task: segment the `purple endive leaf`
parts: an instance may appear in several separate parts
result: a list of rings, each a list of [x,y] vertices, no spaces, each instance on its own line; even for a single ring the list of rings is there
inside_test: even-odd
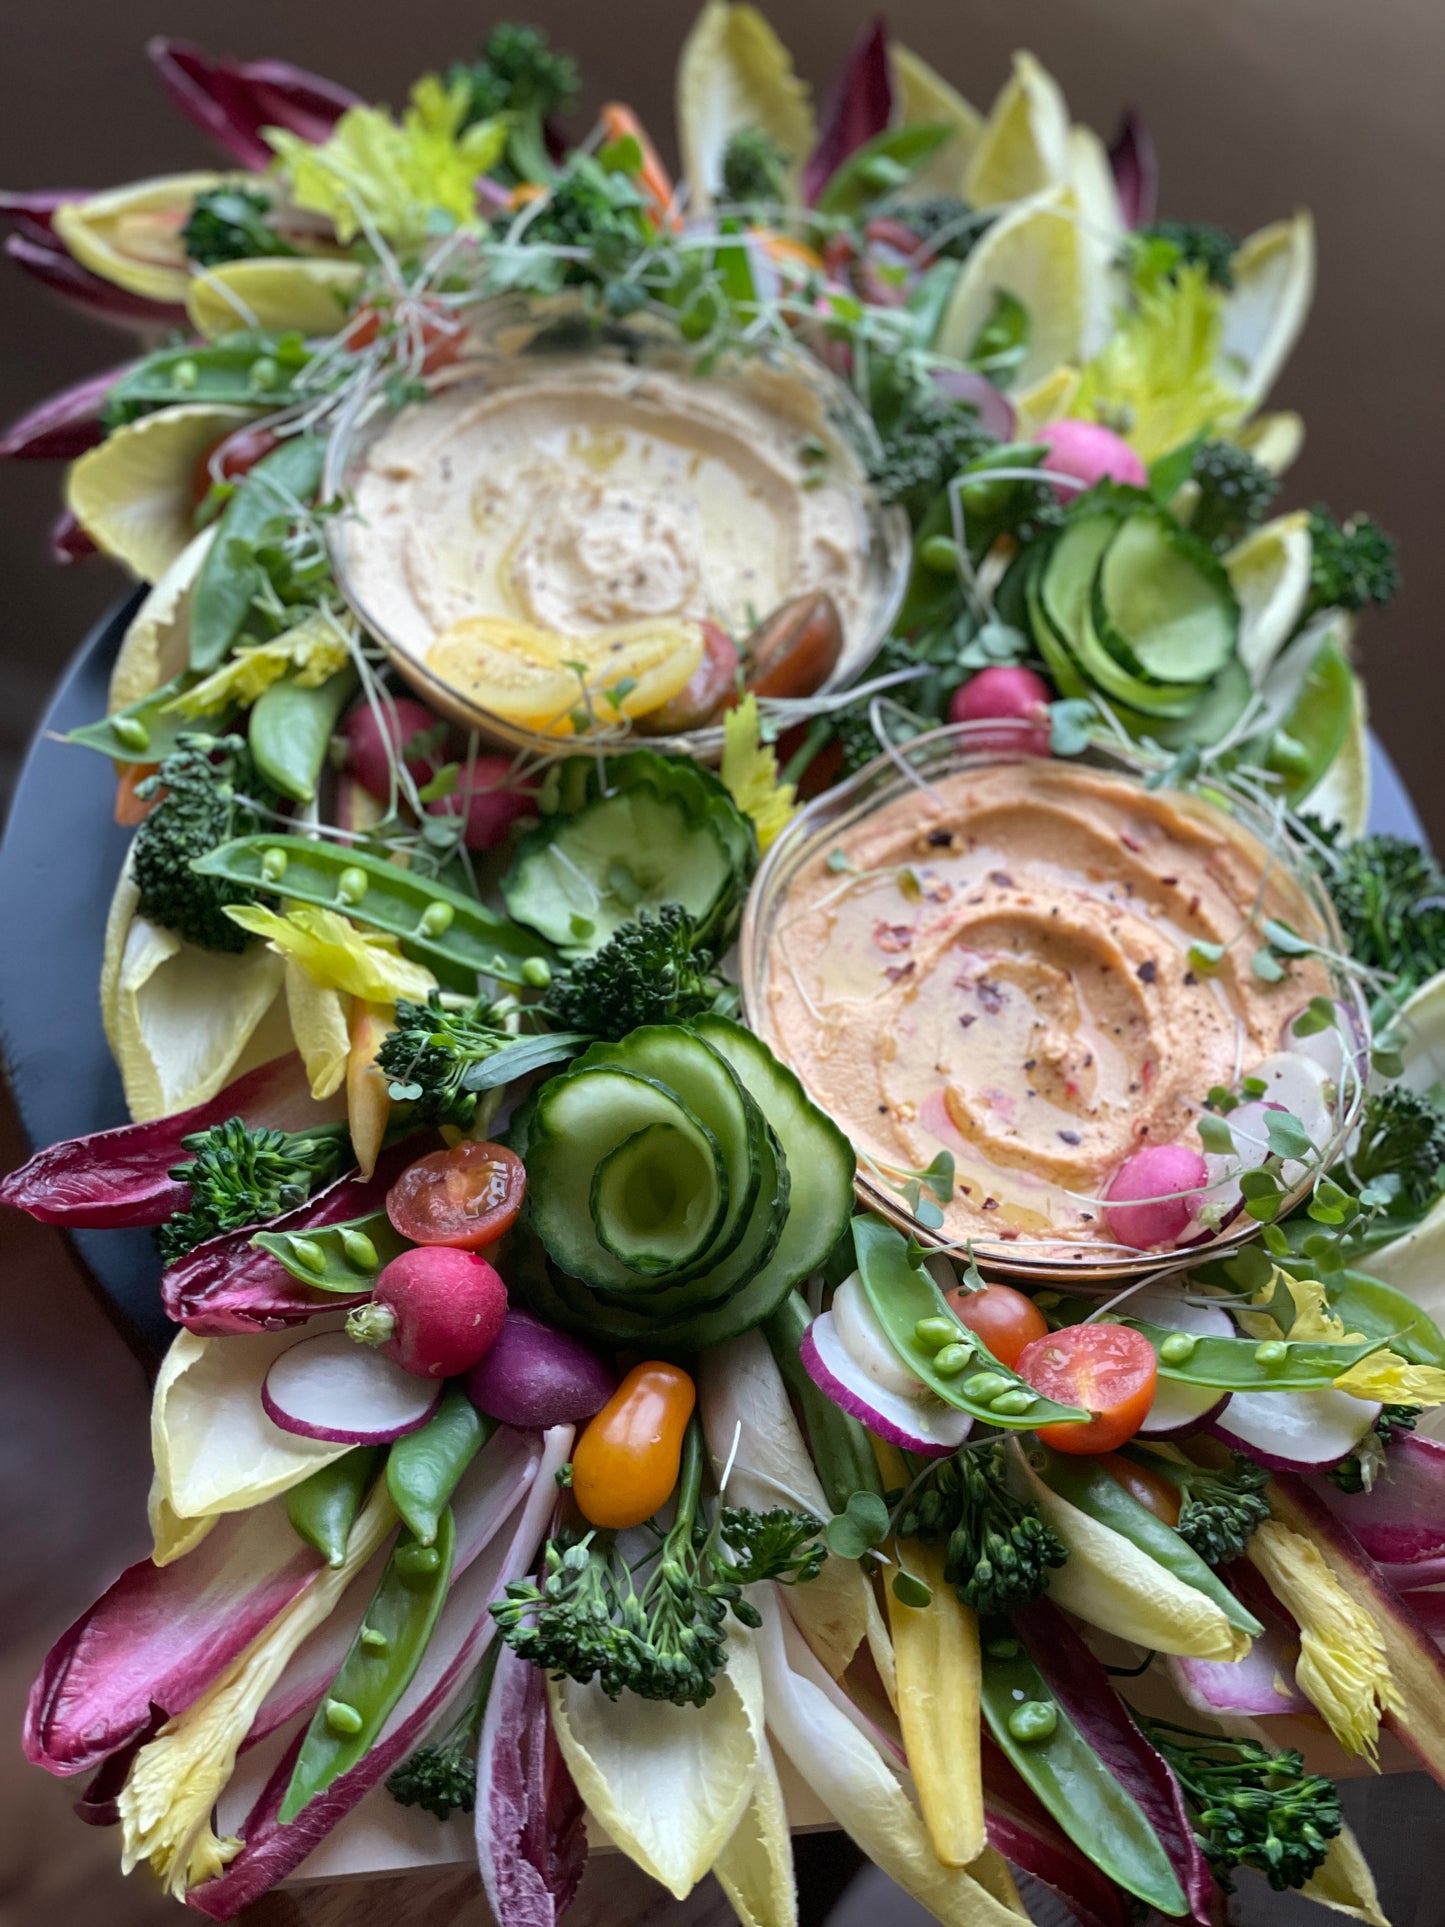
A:
[[[886,25],[880,16],[863,26],[847,58],[822,119],[818,142],[802,168],[801,187],[804,204],[813,207],[836,169],[858,149],[888,128],[893,111],[893,89],[888,56]]]
[[[1196,1920],[1207,1925],[1213,1919],[1216,1886],[1192,1829],[1181,1789],[1175,1775],[1134,1722],[1100,1661],[1092,1654],[1064,1615],[1045,1598],[1012,1613],[1012,1624],[1057,1699],[1093,1751],[1137,1803],[1162,1844]]]
[[[274,157],[260,131],[269,125],[284,128],[314,143],[324,142],[342,113],[360,103],[359,97],[333,82],[282,61],[266,60],[243,62],[210,55],[193,43],[158,35],[148,43],[148,55],[173,102],[192,121],[246,168],[265,169]]]
[[[453,1563],[453,1584],[490,1543],[533,1481],[542,1451],[542,1435],[500,1427],[477,1455],[452,1498],[456,1535]],[[329,1685],[345,1657],[361,1615],[374,1592],[391,1549],[384,1547],[353,1581],[337,1611],[311,1633],[296,1652],[263,1703],[242,1745],[247,1750],[303,1713],[309,1713]]]
[[[280,1500],[223,1518],[188,1556],[162,1568],[147,1560],[129,1568],[53,1647],[30,1693],[23,1732],[25,1757],[53,1774],[66,1776],[90,1769],[144,1732],[157,1705],[169,1716],[187,1707],[323,1567],[318,1554],[298,1540]]]
[[[266,1063],[231,1083],[209,1101],[155,1121],[128,1124],[47,1146],[0,1182],[0,1202],[23,1210],[40,1221],[78,1229],[101,1229],[157,1225],[189,1203],[189,1186],[168,1176],[171,1168],[187,1157],[182,1138],[239,1115],[249,1124],[287,1130],[304,1128],[319,1118],[300,1057],[291,1054]]]
[[[1407,1433],[1393,1442],[1370,1491],[1347,1495],[1325,1479],[1310,1479],[1310,1488],[1352,1532],[1366,1553],[1379,1565],[1393,1585],[1403,1590],[1436,1584],[1445,1579],[1445,1443]]]
[[[987,1731],[983,1732],[981,1757],[987,1833],[990,1845],[1023,1872],[1045,1885],[1064,1902],[1080,1927],[1129,1927],[1129,1903],[1122,1890],[1068,1839]]]
[[[92,1779],[72,1806],[72,1810],[83,1823],[97,1827],[120,1825],[118,1801],[137,1754],[158,1733],[167,1718],[161,1709],[153,1708],[151,1720],[135,1737],[101,1762]]]
[[[588,1857],[583,1805],[550,1725],[545,1673],[501,1646],[480,1737],[475,1829],[482,1884],[498,1927],[555,1927],[575,1896]]]
[[[366,1757],[309,1802],[291,1823],[281,1824],[277,1818],[305,1732],[298,1732],[240,1831],[245,1845],[223,1874],[188,1893],[187,1904],[216,1920],[229,1920],[300,1865],[315,1845],[416,1747],[446,1709],[496,1633],[489,1607],[508,1583],[531,1569],[556,1499],[554,1476],[570,1455],[573,1427],[556,1427],[546,1433],[534,1481],[501,1532],[452,1587],[423,1660]]]
[[[949,400],[971,406],[977,413],[980,425],[987,435],[1000,442],[1012,441],[1016,414],[1008,398],[982,375],[972,370],[935,368],[931,373],[932,384]]]
[[[57,518],[50,531],[49,544],[52,561],[63,566],[86,560],[100,553],[97,546],[72,513],[67,509]]]
[[[1224,1662],[1172,1656],[1165,1662],[1182,1696],[1194,1710],[1212,1718],[1227,1712],[1255,1716],[1313,1712],[1312,1706],[1295,1684],[1295,1665],[1299,1651],[1299,1631],[1295,1622],[1247,1560],[1239,1558],[1220,1570],[1219,1577],[1265,1628],[1254,1637],[1247,1653],[1238,1661]]]
[[[290,1212],[266,1224],[225,1233],[194,1248],[163,1274],[160,1287],[166,1315],[199,1335],[212,1336],[273,1330],[305,1322],[322,1310],[345,1310],[364,1301],[371,1294],[317,1294],[294,1277],[271,1253],[250,1243],[257,1231],[288,1232],[304,1231],[361,1217],[383,1209],[388,1190],[409,1164],[436,1146],[428,1132],[387,1147],[369,1180],[349,1172]]]
[[[185,310],[178,306],[151,301],[104,280],[76,261],[53,235],[32,232],[15,232],[6,237],[3,248],[7,256],[51,289],[97,315],[123,323],[142,323],[156,328],[186,326]]]
[[[71,460],[103,439],[106,431],[100,415],[111,387],[136,364],[129,362],[87,378],[49,397],[0,432],[0,459],[50,459]]]
[[[1124,221],[1130,229],[1147,225],[1154,220],[1157,206],[1158,174],[1157,151],[1148,124],[1132,109],[1126,109],[1108,156]]]
[[[12,220],[19,232],[41,238],[52,232],[54,212],[61,206],[89,198],[90,190],[72,189],[23,192],[0,191],[0,220]]]

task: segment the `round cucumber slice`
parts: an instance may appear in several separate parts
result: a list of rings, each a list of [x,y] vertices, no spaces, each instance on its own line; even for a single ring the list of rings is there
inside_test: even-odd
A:
[[[601,1246],[634,1272],[671,1275],[708,1248],[727,1203],[720,1162],[711,1158],[700,1137],[659,1120],[643,1126],[601,1159],[593,1173],[589,1204],[594,1227]]]
[[[1198,685],[1215,676],[1235,652],[1239,626],[1238,605],[1224,568],[1212,552],[1162,514],[1135,513],[1124,520],[1100,556],[1092,601],[1092,617],[1102,642],[1126,652],[1125,664],[1137,664],[1143,675],[1169,684]]]
[[[1118,516],[1110,514],[1084,517],[1067,525],[1050,549],[1039,578],[1039,594],[1042,611],[1059,640],[1070,650],[1075,646],[1089,606],[1091,588],[1099,561],[1119,527]]]

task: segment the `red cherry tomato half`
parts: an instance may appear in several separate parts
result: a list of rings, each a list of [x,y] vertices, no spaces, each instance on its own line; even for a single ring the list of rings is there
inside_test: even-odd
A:
[[[412,326],[419,331],[422,353],[420,372],[429,376],[459,359],[465,345],[466,325],[462,320],[442,310],[424,309]],[[354,353],[373,344],[381,331],[383,319],[375,308],[367,305],[359,309],[343,335],[344,345]]]
[[[521,1160],[512,1151],[491,1142],[464,1142],[453,1148],[425,1156],[406,1169],[388,1193],[385,1208],[398,1234],[418,1245],[442,1245],[473,1251],[494,1244],[516,1222],[525,1196],[525,1171]]]
[[[193,482],[193,500],[197,506],[204,501],[214,482],[235,482],[278,445],[278,436],[270,430],[259,426],[248,426],[238,430],[201,458],[197,465]]]
[[[995,1358],[1012,1369],[1017,1367],[1019,1358],[1030,1343],[1048,1334],[1048,1322],[1031,1299],[1021,1292],[1003,1284],[988,1284],[980,1290],[955,1289],[944,1294],[958,1319],[981,1339]]]
[[[1153,1402],[1157,1376],[1155,1351],[1143,1334],[1127,1327],[1101,1323],[1071,1326],[1031,1341],[1020,1354],[1015,1368],[1027,1384],[1055,1401],[1090,1411],[1091,1419],[1039,1426],[1037,1435],[1056,1450],[1071,1454],[1091,1455],[1111,1452],[1138,1432]]]

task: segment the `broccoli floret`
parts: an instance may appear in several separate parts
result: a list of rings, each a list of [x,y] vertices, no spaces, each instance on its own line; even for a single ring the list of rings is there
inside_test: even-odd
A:
[[[760,127],[747,126],[735,130],[728,140],[722,161],[722,188],[725,201],[744,206],[779,206],[787,200],[789,157]]]
[[[695,1418],[686,1435],[673,1524],[663,1533],[656,1561],[638,1584],[611,1531],[564,1532],[546,1546],[542,1580],[513,1581],[492,1608],[503,1639],[527,1662],[585,1683],[595,1677],[609,1698],[628,1691],[644,1698],[700,1706],[713,1696],[715,1676],[725,1662],[725,1624],[728,1612],[750,1628],[761,1623],[754,1607],[742,1597],[742,1585],[768,1579],[800,1584],[815,1576],[825,1554],[821,1545],[809,1543],[822,1527],[811,1515],[724,1509],[717,1530],[710,1530],[699,1511],[705,1447]],[[731,1565],[720,1548],[724,1539],[738,1557]]]
[[[902,505],[917,526],[943,488],[970,462],[991,445],[973,410],[948,402],[943,396],[921,391],[906,400],[883,432],[881,453],[870,463],[871,477],[883,502]]]
[[[421,1807],[443,1822],[454,1812],[473,1812],[477,1789],[477,1757],[479,1732],[495,1673],[499,1645],[494,1641],[481,1667],[476,1685],[455,1721],[442,1737],[418,1749],[390,1774],[384,1785],[398,1804]]]
[[[1209,224],[1166,220],[1155,222],[1136,231],[1135,240],[1146,245],[1152,242],[1162,243],[1174,252],[1174,266],[1197,265],[1204,267],[1209,282],[1223,290],[1232,290],[1234,283],[1232,264],[1237,248],[1235,240],[1224,230]]]
[[[1174,1771],[1188,1803],[1196,1836],[1223,1890],[1233,1892],[1230,1871],[1244,1865],[1262,1873],[1276,1892],[1301,1887],[1324,1861],[1330,1839],[1341,1833],[1342,1815],[1337,1788],[1326,1778],[1305,1773],[1301,1754],[1292,1748],[1273,1753],[1251,1739],[1202,1734],[1160,1720],[1140,1719],[1146,1735]]]
[[[460,1010],[445,1009],[434,991],[426,1004],[398,1001],[395,1026],[383,1041],[377,1055],[377,1067],[392,1080],[388,1091],[394,1101],[412,1103],[417,1124],[448,1125],[465,1130],[471,1127],[479,1097],[462,1082],[470,1069],[517,1039],[502,1020],[506,1014],[482,998]]]
[[[964,260],[977,244],[990,223],[989,218],[981,218],[967,202],[952,196],[941,195],[900,205],[889,211],[930,245],[928,252],[930,259]]]
[[[1445,877],[1431,858],[1419,845],[1398,836],[1379,833],[1330,850],[1325,876],[1351,955],[1368,968],[1393,974],[1400,996],[1445,966]]]
[[[1200,445],[1193,459],[1192,476],[1199,489],[1199,498],[1190,520],[1191,532],[1220,552],[1233,545],[1264,517],[1280,486],[1278,479],[1238,445],[1225,441],[1207,441]]]
[[[204,948],[239,954],[250,937],[225,916],[225,907],[266,900],[257,892],[221,878],[198,875],[189,865],[229,840],[254,833],[262,826],[260,817],[238,792],[243,786],[256,787],[255,773],[241,737],[182,736],[179,748],[162,761],[155,774],[137,786],[137,796],[154,804],[136,832],[132,860],[141,916]]]
[[[585,251],[587,258],[561,262],[561,277],[566,284],[626,282],[627,271],[641,253],[653,244],[647,203],[626,172],[607,169],[589,155],[576,155],[528,220],[523,238],[528,246],[543,244]]]
[[[1357,1182],[1390,1192],[1392,1205],[1398,1199],[1417,1212],[1425,1210],[1441,1189],[1441,1169],[1445,1164],[1445,1110],[1428,1095],[1397,1084],[1367,1094],[1355,1146],[1350,1155],[1350,1166]]]
[[[347,1148],[346,1132],[340,1125],[318,1127],[308,1132],[288,1133],[269,1128],[250,1129],[239,1116],[180,1140],[192,1157],[171,1169],[170,1177],[191,1187],[190,1205],[157,1228],[156,1243],[164,1263],[169,1267],[198,1245],[222,1233],[268,1222],[303,1203],[315,1190],[341,1175]]]
[[[465,82],[470,96],[464,126],[505,113],[513,117],[508,136],[508,159],[523,180],[546,181],[553,173],[547,154],[544,124],[549,115],[564,111],[578,92],[580,81],[572,56],[551,50],[545,33],[528,26],[500,23],[490,31],[478,62],[453,66],[448,80]]]
[[[241,188],[227,187],[203,191],[196,196],[181,236],[186,256],[205,268],[238,259],[295,255],[297,250],[285,242],[270,223],[271,202],[263,193]]]
[[[1312,547],[1310,591],[1305,611],[1306,616],[1334,607],[1356,612],[1371,603],[1385,605],[1399,591],[1400,579],[1395,542],[1366,514],[1356,514],[1339,523],[1323,505],[1311,510],[1309,525]]]
[[[866,698],[833,711],[829,718],[836,738],[842,746],[842,774],[852,775],[883,752],[871,719],[872,697]],[[915,667],[921,660],[906,640],[890,636],[860,680],[866,682],[903,668]],[[926,679],[920,678],[915,682],[899,685],[891,692],[899,703],[912,708]]]
[[[664,903],[654,917],[644,909],[637,918],[624,923],[598,952],[563,966],[553,977],[541,1008],[560,1027],[616,1041],[643,1024],[684,1021],[728,1001],[728,987],[714,972],[713,952],[695,945],[692,921],[680,904]]]
[[[1007,1488],[1000,1442],[979,1450],[963,1449],[931,1467],[903,1504],[896,1523],[897,1535],[929,1541],[945,1538],[945,1578],[954,1586],[959,1598],[981,1616],[1004,1612],[1038,1598],[1046,1588],[1048,1569],[1064,1564],[1067,1550],[1030,1504],[1013,1496]]]
[[[1187,1464],[1150,1452],[1147,1463],[1176,1486],[1183,1498],[1176,1530],[1202,1559],[1214,1566],[1241,1556],[1258,1526],[1270,1515],[1265,1493],[1269,1474],[1243,1453],[1232,1450],[1228,1467],[1210,1468]]]
[[[1350,1494],[1358,1494],[1371,1489],[1389,1447],[1397,1435],[1413,1432],[1418,1422],[1421,1407],[1386,1404],[1382,1407],[1371,1433],[1361,1448],[1330,1468],[1325,1477],[1339,1489]]]

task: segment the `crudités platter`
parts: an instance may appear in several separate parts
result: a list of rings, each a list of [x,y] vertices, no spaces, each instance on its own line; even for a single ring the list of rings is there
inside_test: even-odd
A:
[[[862,34],[821,111],[756,9],[708,0],[682,47],[675,179],[627,107],[565,133],[575,71],[535,30],[505,26],[395,115],[295,69],[152,43],[164,85],[233,165],[104,192],[4,196],[17,263],[141,334],[132,358],[13,424],[0,455],[66,461],[65,552],[109,554],[144,585],[78,657],[25,771],[3,858],[10,893],[86,981],[61,983],[48,943],[5,965],[6,1050],[35,1151],[0,1197],[75,1236],[129,1330],[154,1350],[152,1557],[126,1571],[52,1649],[30,1696],[23,1744],[176,1900],[223,1920],[287,1878],[448,1858],[469,1839],[499,1927],[549,1927],[567,1912],[589,1850],[610,1843],[680,1898],[711,1870],[749,1927],[796,1920],[790,1825],[834,1823],[940,1922],[1006,1927],[1027,1873],[1087,1927],[1122,1927],[1139,1905],[1204,1926],[1241,1876],[1383,1920],[1332,1778],[1413,1760],[1445,1779],[1445,1335],[1445,888],[1368,737],[1354,618],[1395,586],[1393,545],[1367,516],[1274,507],[1304,428],[1267,399],[1308,310],[1314,242],[1306,215],[1245,238],[1156,218],[1153,144],[1133,117],[1107,150],[1026,54],[986,114],[876,24]]]

